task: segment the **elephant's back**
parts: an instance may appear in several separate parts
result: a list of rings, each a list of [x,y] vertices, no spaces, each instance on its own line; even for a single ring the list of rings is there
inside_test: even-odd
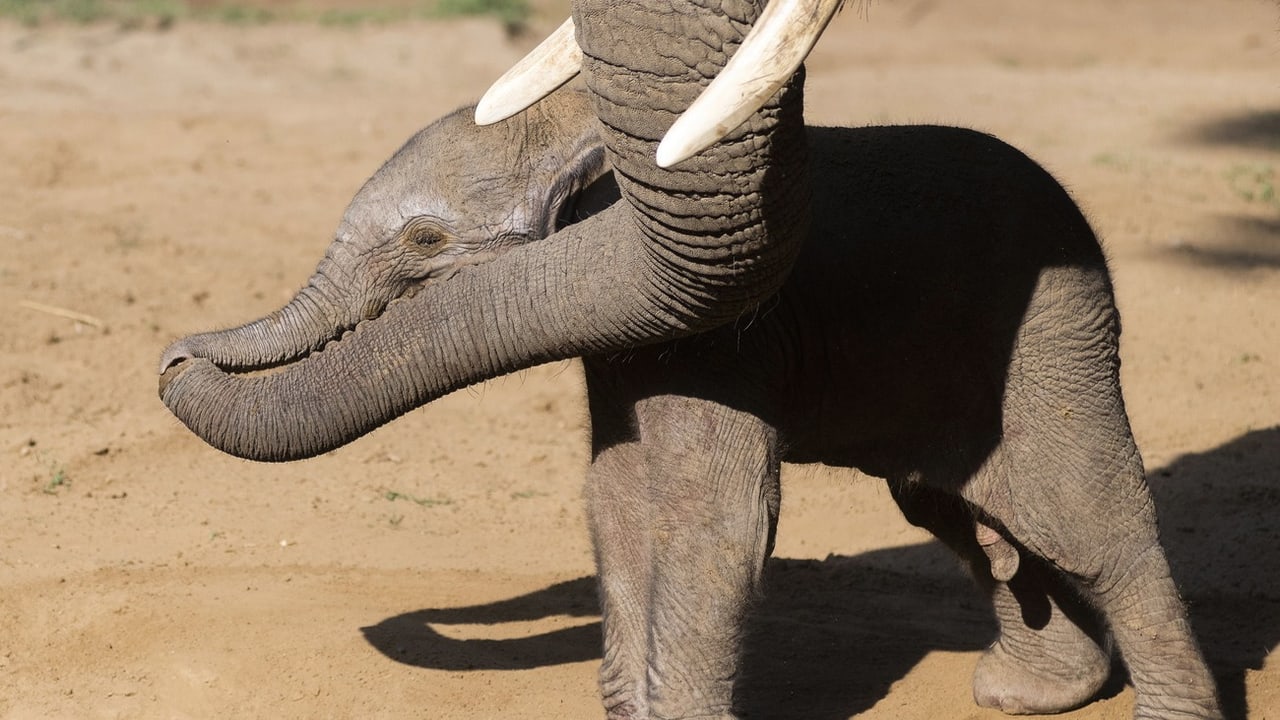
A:
[[[809,129],[814,184],[812,260],[852,252],[856,258],[874,259],[881,251],[893,253],[901,246],[928,251],[935,256],[965,261],[1102,264],[1103,259],[1096,237],[1068,192],[1043,167],[1014,147],[993,136],[973,130],[945,126],[917,125]]]

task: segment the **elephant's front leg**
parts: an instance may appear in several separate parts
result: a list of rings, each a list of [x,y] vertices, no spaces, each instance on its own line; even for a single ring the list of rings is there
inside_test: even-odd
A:
[[[606,422],[600,413],[592,411],[594,449],[585,492],[598,574],[604,644],[600,678],[601,693],[608,720],[643,720],[649,717],[647,686],[648,632],[647,625],[652,581],[650,523],[642,448],[637,440],[601,441],[601,427]]]
[[[734,684],[737,675],[745,612],[759,589],[764,562],[769,552],[778,506],[778,468],[773,430],[753,416],[705,401],[670,395],[642,399],[632,404],[634,439],[624,441],[601,428],[593,392],[593,422],[597,444],[587,493],[600,576],[605,642],[601,683],[609,718],[731,718]]]
[[[642,402],[640,429],[646,457],[652,523],[651,534],[652,599],[648,621],[650,639],[648,677],[652,716],[664,718],[730,718],[746,611],[759,592],[764,563],[771,549],[779,499],[775,432],[756,417],[723,406],[683,397],[668,396]]]

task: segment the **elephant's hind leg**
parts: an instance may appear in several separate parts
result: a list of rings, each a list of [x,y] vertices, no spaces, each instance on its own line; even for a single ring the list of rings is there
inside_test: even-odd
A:
[[[1101,611],[1130,674],[1136,694],[1135,719],[1146,720],[1177,718],[1220,719],[1214,684],[1196,644],[1157,536],[1154,512],[1136,451],[1126,461],[1101,461],[1108,456],[1095,448],[1087,456],[1072,454],[1076,462],[1061,457],[1057,463],[1038,462],[1040,477],[1028,473],[1006,483],[996,494],[1007,493],[1008,503],[993,500],[992,488],[969,487],[970,498],[999,521],[1018,543],[1040,560],[1041,576],[1051,567],[1063,572],[1086,600]],[[980,670],[993,676],[1019,663],[1019,649],[1002,643],[984,660],[994,667]],[[1019,602],[1017,577],[1009,584],[1012,601]],[[1060,476],[1045,473],[1045,466],[1057,464]]]
[[[1110,674],[1110,656],[1097,640],[1104,635],[1093,613],[1069,590],[1061,577],[1034,557],[1018,557],[1012,578],[998,580],[993,576],[991,557],[978,538],[984,534],[975,519],[976,510],[956,495],[919,484],[890,483],[891,492],[908,521],[933,533],[964,560],[978,584],[989,593],[999,626],[999,636],[980,659],[972,681],[976,703],[1012,714],[1055,713],[1078,707],[1094,697]],[[1022,554],[1022,550],[1001,540],[1001,553]],[[1006,559],[996,564],[1014,565]]]
[[[1061,712],[1079,707],[1095,697],[1110,675],[1111,663],[1105,635],[1093,613],[1059,574],[1037,557],[1022,558],[1018,572],[1010,581],[994,583],[991,598],[1000,627],[1000,635],[978,662],[973,679],[974,698],[979,705],[998,709],[1010,714],[1041,714]]]
[[[1214,682],[1197,646],[1158,537],[1155,509],[1120,394],[1114,310],[1103,306],[1077,308],[1069,315],[1032,303],[1022,341],[1010,362],[1011,374],[1004,397],[1004,439],[981,471],[961,489],[962,496],[996,521],[1017,544],[1069,578],[1084,599],[1099,610],[1129,671],[1136,697],[1134,716],[1140,720],[1181,718],[1220,719]],[[1041,294],[1042,302],[1083,297],[1069,287]]]

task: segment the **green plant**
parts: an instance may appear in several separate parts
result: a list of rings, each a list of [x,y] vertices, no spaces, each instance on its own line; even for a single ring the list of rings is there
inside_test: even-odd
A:
[[[1129,171],[1133,165],[1133,158],[1114,152],[1102,152],[1093,156],[1092,161],[1095,165],[1112,168],[1124,172]]]
[[[60,488],[66,487],[70,485],[70,480],[67,475],[64,467],[63,467],[55,461],[50,463],[50,478],[42,490],[46,494],[53,495],[57,495]]]
[[[30,27],[51,22],[73,22],[78,23],[115,22],[126,28],[144,26],[167,27],[179,19],[195,19],[237,25],[261,24],[278,20],[306,21],[335,26],[352,26],[367,23],[384,23],[417,18],[442,18],[466,16],[489,16],[498,20],[510,34],[523,32],[532,13],[528,0],[417,0],[416,4],[372,6],[351,2],[347,5],[320,9],[288,3],[268,3],[261,0],[213,0],[197,3],[186,0],[0,0],[0,18],[10,18]]]
[[[41,490],[44,494],[57,495],[62,488],[70,487],[71,481],[64,465],[57,458],[52,458],[40,448],[36,446],[35,439],[29,441],[21,450],[22,455],[32,454],[35,461],[47,469],[47,475]],[[39,483],[42,476],[38,475],[33,479]]]
[[[1280,197],[1276,190],[1278,179],[1275,169],[1268,164],[1238,164],[1228,170],[1226,176],[1231,189],[1238,197],[1247,202],[1260,202],[1280,207]]]
[[[318,16],[318,22],[323,25],[330,26],[355,26],[370,22],[382,23],[397,19],[397,15],[390,10],[345,8],[339,9],[330,9],[323,12]]]
[[[410,501],[422,507],[431,507],[447,505],[451,505],[453,501],[446,497],[440,497],[432,498],[420,497],[392,490],[386,490],[383,497],[388,501],[393,502],[401,499]]]
[[[263,24],[278,19],[278,14],[267,8],[235,4],[215,4],[197,15],[197,17],[210,19],[232,25],[254,25]]]
[[[438,0],[435,13],[439,17],[488,15],[495,17],[501,22],[508,33],[517,34],[524,30],[531,14],[531,9],[527,0]]]
[[[52,21],[69,21],[83,24],[105,21],[116,21],[125,26],[135,26],[150,19],[160,25],[167,25],[186,11],[180,0],[0,0],[0,17],[9,17],[17,20],[25,25],[32,26]]]

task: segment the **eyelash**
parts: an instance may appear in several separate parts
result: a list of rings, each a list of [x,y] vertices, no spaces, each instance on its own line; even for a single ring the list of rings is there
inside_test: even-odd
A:
[[[439,243],[444,237],[438,232],[426,230],[416,232],[411,235],[410,241],[414,244],[420,247],[427,247]]]
[[[443,242],[447,238],[445,233],[427,221],[417,219],[409,223],[403,231],[403,236],[406,242],[420,249],[429,249]]]

